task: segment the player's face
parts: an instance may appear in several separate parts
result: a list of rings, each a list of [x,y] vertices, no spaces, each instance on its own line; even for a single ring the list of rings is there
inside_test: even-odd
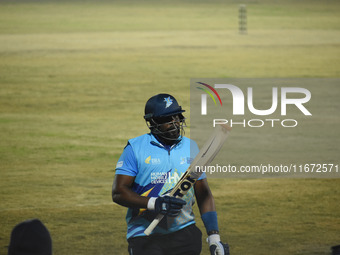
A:
[[[157,119],[157,122],[159,126],[158,129],[162,132],[164,137],[169,139],[172,140],[177,140],[180,135],[181,127],[181,120],[179,116],[177,115],[173,115],[175,116],[171,116]]]

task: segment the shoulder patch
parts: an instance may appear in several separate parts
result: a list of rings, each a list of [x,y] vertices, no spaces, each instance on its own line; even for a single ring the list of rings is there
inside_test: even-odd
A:
[[[118,163],[117,161],[116,168],[119,168],[123,166],[123,161],[119,161]]]

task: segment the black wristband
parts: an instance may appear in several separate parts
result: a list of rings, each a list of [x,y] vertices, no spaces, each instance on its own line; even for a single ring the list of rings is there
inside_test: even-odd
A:
[[[217,230],[212,230],[207,232],[208,236],[215,234],[219,234],[219,231]]]

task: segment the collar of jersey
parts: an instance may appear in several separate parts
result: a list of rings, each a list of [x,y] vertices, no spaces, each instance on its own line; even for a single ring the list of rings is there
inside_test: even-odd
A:
[[[177,142],[170,146],[163,145],[162,143],[158,141],[156,137],[151,133],[150,134],[151,138],[151,142],[150,143],[161,148],[163,148],[169,150],[170,150],[177,146],[182,140],[182,136],[179,137],[177,141]]]

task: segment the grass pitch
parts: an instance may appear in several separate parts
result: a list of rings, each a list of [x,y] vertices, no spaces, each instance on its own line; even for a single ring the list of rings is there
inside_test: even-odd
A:
[[[52,234],[54,254],[127,254],[124,217],[126,209],[111,203],[111,187],[115,164],[128,138],[148,132],[142,117],[145,101],[155,93],[166,92],[173,94],[189,113],[189,88],[190,78],[206,77],[275,78],[326,78],[339,77],[340,35],[340,3],[336,1],[246,1],[248,13],[248,35],[238,34],[238,1],[73,1],[0,1],[0,167],[0,254],[5,254],[11,230],[15,224],[28,218],[39,217],[47,226]],[[216,199],[222,237],[230,243],[232,254],[319,255],[330,254],[330,247],[339,243],[340,218],[338,201],[340,181],[336,179],[210,179],[210,184]],[[339,124],[338,103],[330,101],[323,104],[314,103],[315,110],[319,107],[328,123]],[[339,133],[333,130],[333,140],[328,140],[332,155],[339,155]],[[340,94],[336,87],[331,93],[335,99]],[[202,254],[209,254],[205,242]],[[319,146],[308,142],[301,147]],[[324,142],[321,135],[317,142]],[[198,217],[198,226],[203,227]]]

